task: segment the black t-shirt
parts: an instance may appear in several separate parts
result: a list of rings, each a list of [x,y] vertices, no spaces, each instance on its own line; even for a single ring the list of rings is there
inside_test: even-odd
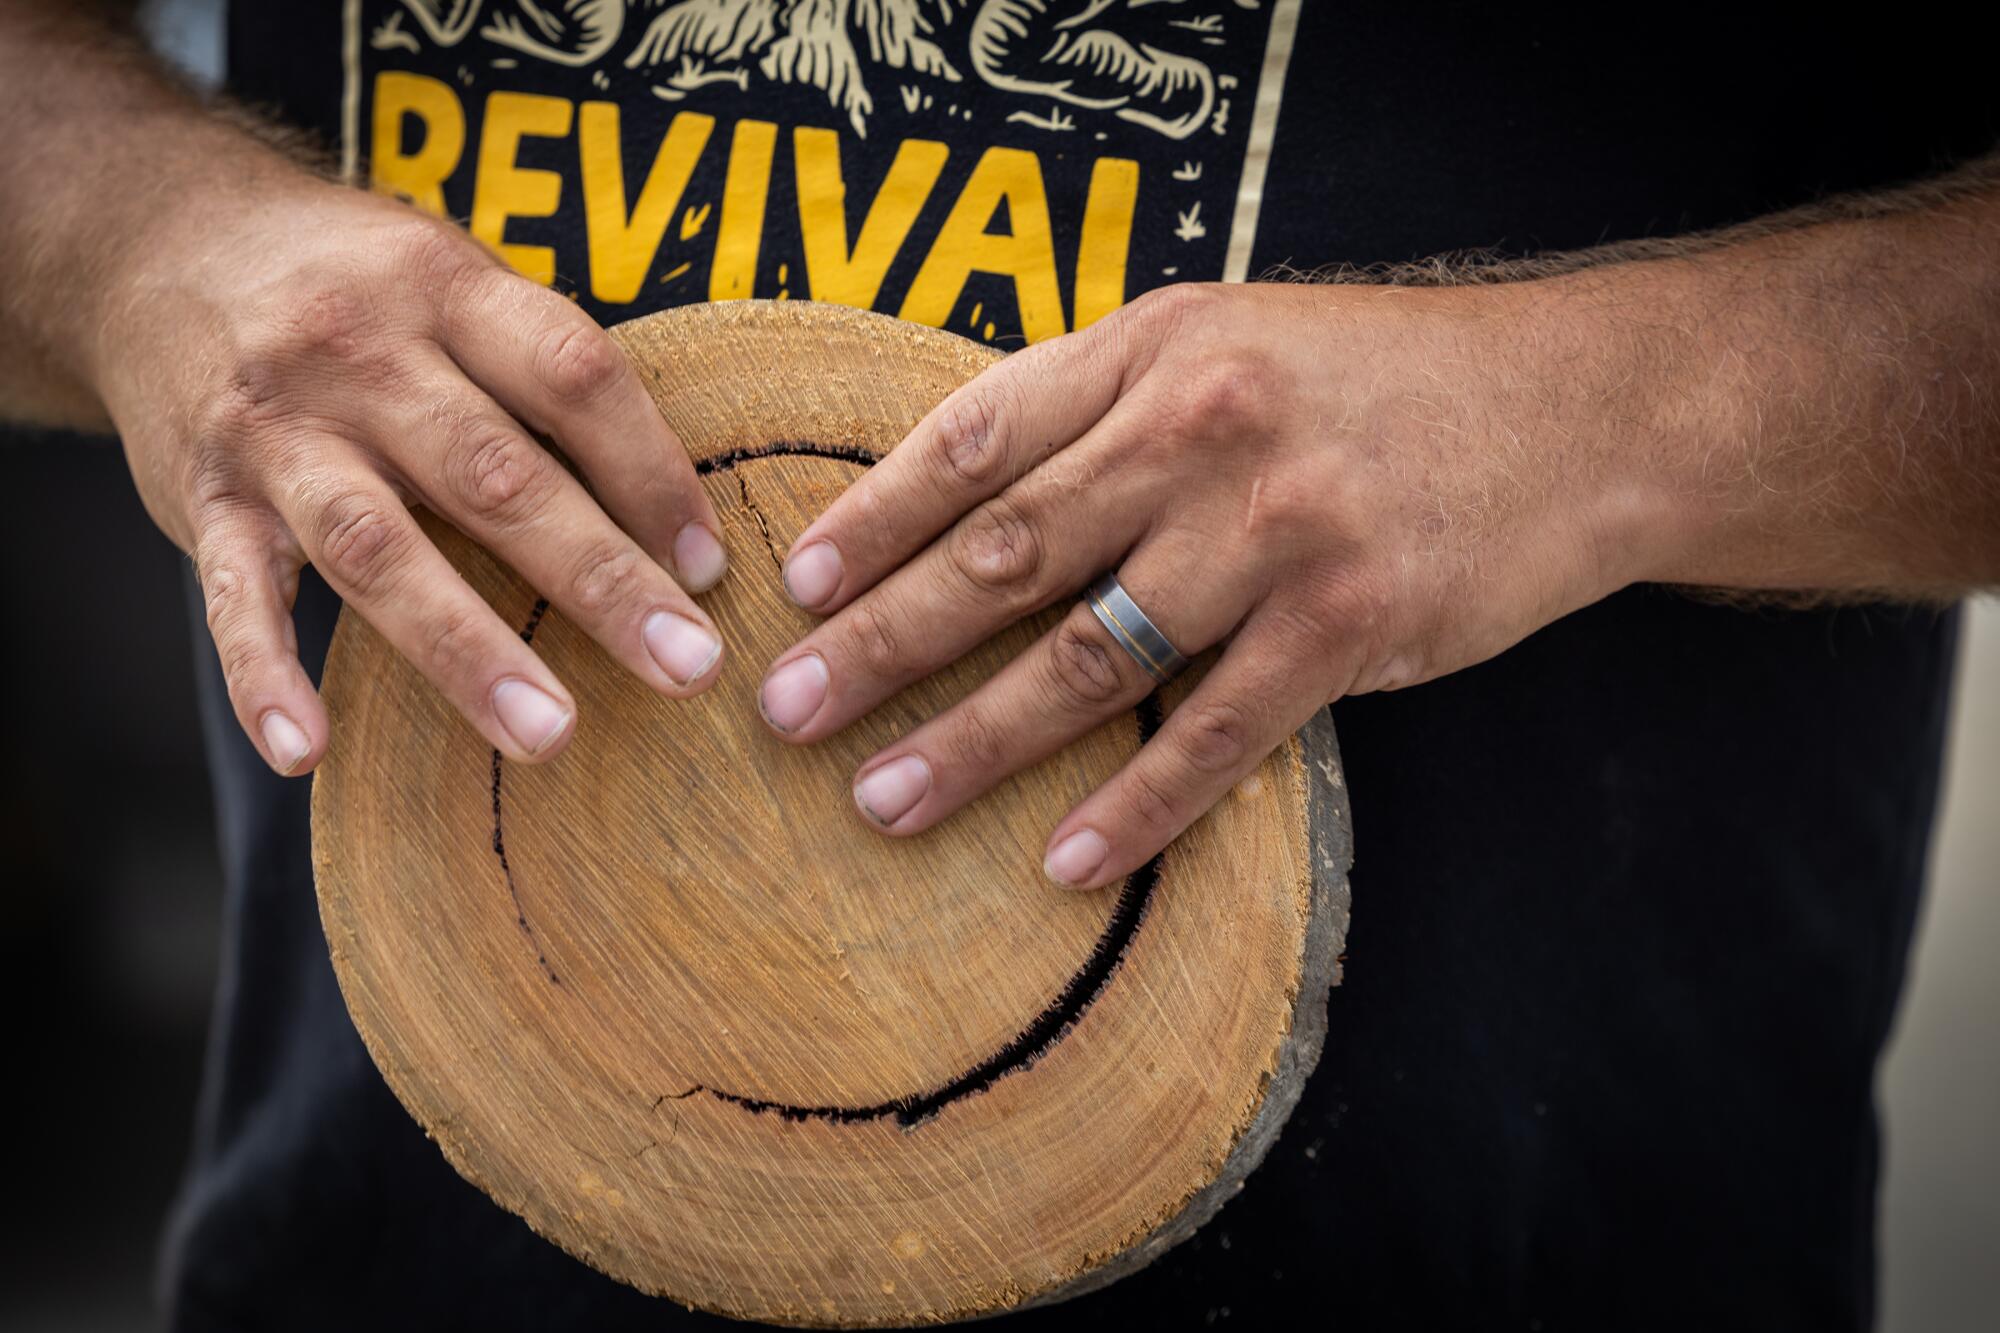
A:
[[[235,91],[324,133],[360,173],[457,218],[608,323],[677,302],[755,295],[864,303],[1009,347],[1078,326],[1157,284],[1486,246],[1517,253],[1726,224],[1840,189],[1890,185],[1986,150],[2000,121],[1984,35],[1902,8],[1894,26],[1658,10],[1642,32],[1615,31],[1600,14],[1277,0],[574,0],[316,0],[235,7],[229,52]],[[1074,1303],[1008,1318],[1020,1328],[1265,1326],[1294,1310],[1363,1327],[1859,1327],[1871,1320],[1877,1143],[1871,1081],[1902,978],[1934,799],[1955,617],[1887,608],[1743,611],[1639,587],[1562,620],[1492,662],[1416,689],[1336,704],[1358,838],[1353,928],[1321,1065],[1271,1158],[1209,1227],[1142,1273]],[[271,777],[234,726],[211,654],[203,653],[204,699],[229,878],[228,947],[190,1183],[168,1239],[166,1283],[178,1328],[669,1328],[711,1323],[594,1274],[461,1181],[387,1092],[347,1021],[319,933],[308,854],[307,785]],[[301,648],[316,672],[337,604],[309,577],[299,604]]]

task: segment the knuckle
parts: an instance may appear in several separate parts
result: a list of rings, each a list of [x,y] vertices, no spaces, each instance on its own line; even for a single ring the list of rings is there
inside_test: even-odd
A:
[[[1271,366],[1259,355],[1244,351],[1235,351],[1216,358],[1188,384],[1185,412],[1197,426],[1238,429],[1261,422],[1275,391]]]
[[[846,643],[848,652],[867,674],[882,677],[892,676],[902,671],[901,638],[887,609],[877,599],[869,598],[856,603],[847,610]]]
[[[370,314],[367,302],[354,285],[342,280],[323,278],[315,281],[288,305],[279,336],[284,344],[303,358],[328,357],[346,360],[354,357],[368,329]]]
[[[519,516],[546,493],[550,467],[544,454],[516,432],[488,428],[466,434],[450,448],[446,462],[447,480],[474,516],[491,522]]]
[[[1174,830],[1179,826],[1180,802],[1164,781],[1144,768],[1135,766],[1124,774],[1120,786],[1120,802],[1131,819],[1143,828],[1158,832]]]
[[[1210,287],[1196,283],[1178,283],[1148,290],[1123,308],[1131,322],[1161,324],[1174,327],[1194,317],[1212,301],[1214,295]]]
[[[1294,599],[1274,600],[1262,614],[1263,630],[1288,659],[1312,661],[1323,659],[1335,649],[1337,637],[1352,638],[1352,629],[1339,629],[1324,607],[1310,601]]]
[[[966,707],[961,710],[945,741],[952,763],[965,772],[988,775],[1001,767],[1008,752],[1008,738],[999,726],[980,708]]]
[[[455,608],[437,615],[426,627],[424,643],[425,665],[434,677],[449,679],[465,679],[477,674],[493,656],[486,648],[484,628],[480,617],[468,611]]]
[[[429,218],[415,218],[396,224],[383,247],[390,279],[406,290],[417,293],[427,302],[428,315],[447,331],[478,315],[483,297],[512,273],[454,226]]]
[[[1321,544],[1327,532],[1356,531],[1354,527],[1328,523],[1329,507],[1324,497],[1307,487],[1290,484],[1280,475],[1245,499],[1240,523],[1247,540],[1275,543],[1274,549],[1285,549],[1297,545],[1301,539]]]
[[[885,496],[881,487],[866,484],[867,476],[843,493],[838,502],[845,510],[844,526],[847,531],[877,533],[898,531],[899,514],[897,505]]]
[[[570,604],[580,615],[599,616],[629,600],[643,576],[644,562],[638,551],[630,546],[602,546],[591,550],[576,566],[569,580]]]
[[[1248,757],[1255,725],[1253,716],[1240,705],[1224,700],[1213,700],[1186,705],[1176,716],[1183,719],[1178,732],[1178,746],[1182,759],[1193,772],[1204,775],[1215,775],[1232,771]]]
[[[1072,621],[1065,621],[1057,630],[1051,645],[1049,664],[1053,685],[1062,697],[1083,710],[1095,710],[1110,706],[1126,693],[1125,679],[1113,654],[1115,649],[1104,645],[1089,632]]]
[[[1394,602],[1391,581],[1357,570],[1330,580],[1317,599],[1322,611],[1326,627],[1336,627],[1345,635],[1371,636],[1385,627],[1393,611]]]
[[[352,491],[337,494],[321,504],[316,523],[318,564],[334,583],[363,598],[382,591],[406,545],[403,527],[377,496],[366,492]]]
[[[205,438],[238,441],[264,436],[289,421],[301,424],[328,401],[331,367],[338,367],[339,383],[349,391],[379,389],[395,375],[388,360],[374,351],[363,300],[351,292],[327,285],[313,287],[281,316],[265,320],[245,335],[213,390],[192,416],[197,430]]]
[[[398,221],[388,234],[382,251],[393,271],[416,284],[418,290],[436,293],[444,292],[474,268],[485,268],[484,256],[464,235],[446,224],[427,218],[412,218]]]
[[[278,659],[269,642],[255,632],[256,585],[252,577],[237,565],[219,561],[198,565],[205,604],[205,618],[225,679],[234,695],[267,675]]]
[[[568,322],[545,336],[535,356],[536,376],[554,398],[564,403],[579,404],[595,401],[621,382],[629,367],[621,351],[601,330],[590,324]]]
[[[260,348],[246,353],[238,359],[198,415],[197,427],[202,437],[223,440],[240,440],[258,433],[280,418],[285,388],[293,373],[294,360],[273,350]]]
[[[190,512],[198,516],[210,516],[229,509],[243,499],[243,479],[233,451],[198,443],[188,463],[186,472],[188,505]]]
[[[936,449],[951,478],[966,485],[983,485],[996,474],[1002,459],[999,413],[995,400],[997,392],[990,384],[972,387],[948,400],[941,410],[935,428]]]
[[[252,586],[249,578],[240,568],[220,563],[198,563],[205,602],[205,619],[210,632],[219,642],[229,635],[249,609],[252,597]]]
[[[986,593],[1007,594],[1032,586],[1043,564],[1043,545],[1036,525],[1020,505],[1002,497],[979,507],[962,523],[946,549],[955,571],[970,585]]]

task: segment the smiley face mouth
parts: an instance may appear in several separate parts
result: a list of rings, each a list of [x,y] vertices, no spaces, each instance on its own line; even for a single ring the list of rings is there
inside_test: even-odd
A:
[[[698,1084],[664,1098],[678,1100],[704,1093],[753,1114],[770,1113],[791,1121],[820,1120],[844,1124],[893,1118],[903,1128],[912,1129],[932,1119],[954,1102],[982,1093],[1002,1079],[1028,1069],[1063,1040],[1104,991],[1141,926],[1160,875],[1163,853],[1156,855],[1128,877],[1110,917],[1085,960],[1047,1005],[1004,1046],[939,1086],[866,1106],[790,1104]],[[548,960],[525,909],[505,848],[504,758],[497,749],[491,752],[492,849],[502,872],[520,930],[548,984],[561,988],[562,980]],[[857,448],[785,442],[727,453],[696,462],[697,475],[725,472],[746,461],[780,457],[815,457],[872,466],[880,456]],[[1164,713],[1156,691],[1134,709],[1141,747],[1157,733]],[[520,631],[523,641],[531,644],[550,603],[538,598]]]

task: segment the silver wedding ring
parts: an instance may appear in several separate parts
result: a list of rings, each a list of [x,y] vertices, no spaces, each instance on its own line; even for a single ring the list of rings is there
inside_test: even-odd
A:
[[[1153,678],[1162,683],[1170,680],[1188,665],[1188,661],[1128,595],[1114,573],[1106,573],[1089,589],[1087,601],[1097,618],[1112,636]]]

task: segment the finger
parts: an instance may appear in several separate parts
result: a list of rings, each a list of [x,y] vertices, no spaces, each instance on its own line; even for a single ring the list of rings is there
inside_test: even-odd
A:
[[[602,511],[578,481],[496,404],[442,360],[425,376],[426,389],[398,399],[374,424],[380,438],[402,441],[394,456],[408,484],[436,511],[510,565],[626,668],[664,694],[681,698],[712,685],[723,649],[715,627],[668,573]],[[412,403],[432,404],[421,414],[406,406]]]
[[[1122,556],[1148,522],[1149,499],[1137,492],[1077,486],[1066,476],[1085,460],[1080,445],[1076,464],[1052,465],[977,508],[903,568],[816,628],[775,662],[759,691],[760,708],[769,726],[791,742],[819,740],[865,713],[906,685],[947,665],[1010,623],[1071,593]]]
[[[540,761],[559,753],[572,733],[576,707],[565,689],[515,631],[501,621],[430,542],[387,483],[369,469],[357,465],[316,472],[317,481],[285,497],[280,510],[312,562],[338,594],[440,690],[486,740],[510,759]]]
[[[509,271],[496,269],[491,278],[471,283],[450,310],[444,346],[467,376],[518,420],[555,441],[584,474],[603,509],[690,592],[704,592],[722,578],[726,568],[720,521],[697,477],[686,449],[660,414],[630,360],[597,323],[565,298]]]
[[[1050,879],[1065,888],[1090,889],[1114,882],[1143,865],[1217,802],[1328,699],[1329,689],[1313,678],[1328,669],[1301,661],[1293,636],[1264,628],[1254,618],[1188,698],[1167,717],[1158,733],[1108,781],[1060,822],[1048,842],[1044,868]]]
[[[1010,776],[1050,756],[1108,720],[1129,711],[1157,687],[1157,681],[1108,632],[1086,601],[1030,648],[966,698],[870,759],[857,772],[853,795],[863,817],[883,831],[902,836],[929,827]],[[1255,594],[1247,579],[1200,580],[1193,570],[1196,548],[1161,540],[1136,551],[1119,575],[1127,590],[1183,653],[1196,653],[1221,640],[1242,617]],[[1200,588],[1200,595],[1176,602],[1172,589]]]
[[[800,607],[825,613],[839,608],[876,583],[977,504],[1001,493],[1042,461],[1078,439],[1109,412],[1121,393],[1124,378],[1118,340],[1094,325],[1088,330],[1035,345],[1005,359],[947,397],[883,460],[852,485],[794,541],[784,567],[785,589]]]
[[[234,712],[244,732],[273,770],[284,777],[310,772],[324,752],[329,729],[324,708],[299,660],[291,609],[297,588],[298,558],[284,552],[274,523],[244,520],[210,522],[196,550],[196,565],[209,626]]]

